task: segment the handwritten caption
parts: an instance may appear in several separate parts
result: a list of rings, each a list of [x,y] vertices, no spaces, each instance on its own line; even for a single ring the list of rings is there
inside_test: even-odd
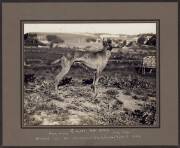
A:
[[[47,141],[54,140],[52,141],[67,140],[113,140],[130,139],[140,139],[141,137],[142,136],[125,130],[123,131],[117,131],[109,129],[70,129],[62,132],[58,131],[59,132],[51,131],[51,130],[46,134],[48,135],[43,136],[39,136],[35,137],[35,140],[38,141]]]

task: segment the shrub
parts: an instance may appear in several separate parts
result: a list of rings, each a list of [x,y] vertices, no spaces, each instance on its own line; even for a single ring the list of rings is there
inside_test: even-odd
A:
[[[87,37],[86,42],[96,42],[96,38],[88,38]]]
[[[50,47],[53,47],[53,44],[56,43],[64,43],[64,40],[59,37],[55,35],[47,35],[46,37],[49,42],[51,42],[50,45]]]
[[[118,91],[113,89],[110,89],[106,91],[106,94],[111,96],[115,96],[119,94],[119,92]]]
[[[46,37],[48,41],[53,41],[57,39],[58,37],[55,35],[47,35]]]
[[[154,35],[147,41],[146,45],[155,46],[156,46],[156,35]]]
[[[37,35],[36,33],[28,33],[24,34],[24,45],[27,46],[38,46],[38,42]]]
[[[137,41],[137,42],[139,45],[143,45],[145,40],[145,36],[143,35],[139,37]]]

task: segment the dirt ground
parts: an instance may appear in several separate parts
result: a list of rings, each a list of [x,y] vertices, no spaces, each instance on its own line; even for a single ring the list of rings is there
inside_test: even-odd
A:
[[[135,54],[129,52],[121,50],[120,54],[118,53],[112,55],[114,62],[110,61],[109,62],[106,68],[101,75],[98,86],[98,94],[96,98],[93,98],[94,94],[91,88],[91,84],[83,83],[83,81],[91,80],[93,77],[93,72],[77,64],[73,65],[69,72],[64,79],[69,79],[69,82],[60,86],[58,92],[55,91],[54,86],[54,79],[57,73],[60,71],[61,67],[57,66],[55,67],[48,64],[55,58],[50,55],[47,57],[44,52],[40,55],[41,59],[44,63],[30,60],[24,68],[24,76],[31,75],[31,79],[24,81],[24,92],[23,107],[24,111],[23,122],[24,126],[54,125],[79,125],[94,126],[98,125],[106,126],[139,127],[144,126],[153,127],[158,126],[159,123],[158,106],[156,94],[156,74],[148,75],[142,75],[142,73],[137,71],[134,66],[138,66],[138,63],[134,61],[142,59],[143,54],[152,54],[152,53],[141,50],[139,55]],[[30,54],[26,54],[25,60],[30,59]],[[37,54],[33,56],[37,59]],[[53,54],[52,55],[56,56],[58,55]]]

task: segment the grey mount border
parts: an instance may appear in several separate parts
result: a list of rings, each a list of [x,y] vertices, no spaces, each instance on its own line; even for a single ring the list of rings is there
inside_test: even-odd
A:
[[[39,2],[41,3],[46,2],[64,2],[68,3],[71,2],[69,3],[74,2],[101,2],[99,3],[104,2],[178,2],[178,0],[0,0],[3,2],[13,2],[17,3],[20,2],[21,4],[21,2],[25,3],[23,2],[27,3],[36,2],[34,3]]]
[[[7,2],[19,3],[23,2],[25,3],[34,2],[34,3],[38,2],[42,3],[49,2],[67,2],[65,3],[74,2],[161,2],[165,3],[172,2],[177,2],[178,4],[178,19],[180,14],[179,8],[180,6],[179,0],[110,0],[112,1],[108,0],[0,0],[0,147],[5,148],[22,148],[26,146],[4,146],[2,144],[2,139],[3,135],[2,130],[2,111],[3,113],[2,106],[2,3],[9,3]],[[113,147],[118,148],[118,147],[125,148],[144,148],[142,147],[151,148],[180,148],[180,138],[177,146],[171,146],[163,145],[159,146],[155,145],[147,146],[148,145],[140,146],[63,146],[61,147],[71,148],[75,148],[84,147],[88,148],[95,147],[103,148],[104,147],[109,148]],[[179,77],[180,69],[180,52],[178,52],[178,98],[179,98],[180,86],[179,88],[180,80],[180,75]],[[27,146],[25,147],[28,148],[48,148],[52,147],[54,148],[58,148],[61,146]],[[180,114],[178,114],[178,135],[180,135]],[[178,20],[178,38],[179,40],[180,32],[180,19],[179,19]],[[180,113],[180,107],[179,109],[180,103],[179,99],[178,101],[178,113]],[[180,40],[178,43],[178,51],[180,50]]]

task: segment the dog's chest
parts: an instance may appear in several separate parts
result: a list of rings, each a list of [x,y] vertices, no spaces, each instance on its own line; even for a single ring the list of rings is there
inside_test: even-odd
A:
[[[106,57],[109,59],[111,55],[111,51],[108,51],[107,49],[106,53]]]

